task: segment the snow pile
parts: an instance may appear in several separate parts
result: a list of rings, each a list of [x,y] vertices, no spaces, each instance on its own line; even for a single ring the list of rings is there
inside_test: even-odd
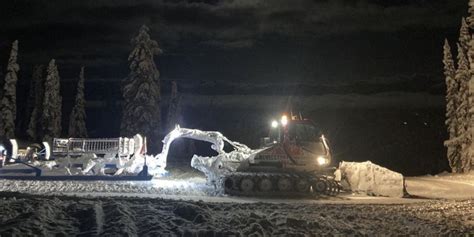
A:
[[[404,195],[404,178],[402,174],[392,171],[388,169],[372,163],[369,161],[364,162],[341,162],[339,168],[343,179],[349,183],[350,189],[354,192],[361,192],[376,196],[403,197]]]

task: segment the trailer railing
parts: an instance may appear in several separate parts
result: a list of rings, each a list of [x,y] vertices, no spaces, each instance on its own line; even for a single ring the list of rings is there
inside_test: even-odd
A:
[[[89,154],[104,155],[109,154],[121,156],[127,156],[132,155],[135,151],[135,145],[141,145],[139,144],[135,144],[135,138],[128,138],[120,137],[118,138],[96,138],[92,139],[82,138],[71,138],[67,139],[61,138],[54,138],[53,143],[52,151],[53,155],[60,156],[76,156],[85,154]]]

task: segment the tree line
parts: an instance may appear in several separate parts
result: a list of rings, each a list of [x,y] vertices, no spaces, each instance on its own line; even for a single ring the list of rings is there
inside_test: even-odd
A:
[[[121,88],[123,99],[123,105],[120,136],[132,136],[138,133],[146,136],[150,144],[158,144],[163,131],[168,132],[180,121],[180,98],[176,82],[172,81],[172,89],[166,124],[162,129],[161,112],[160,108],[161,96],[160,75],[154,61],[154,56],[159,55],[162,51],[157,42],[151,39],[148,26],[143,25],[137,35],[131,39],[132,50],[128,58],[130,74],[122,80]],[[37,141],[47,141],[51,142],[53,138],[63,135],[61,126],[62,112],[62,99],[60,91],[60,76],[55,59],[51,59],[48,66],[40,65],[34,66],[26,108],[26,115],[29,119],[27,133],[30,140]],[[20,67],[18,63],[18,41],[13,41],[3,86],[0,91],[0,138],[5,139],[15,138],[15,122],[17,117],[16,88]],[[81,66],[76,89],[75,104],[69,117],[68,137],[87,137],[86,116],[86,103],[84,91],[85,69]]]
[[[460,173],[467,172],[474,169],[474,145],[473,143],[474,115],[474,39],[472,33],[474,30],[474,0],[471,0],[469,5],[471,6],[469,10],[470,16],[466,19],[462,17],[459,37],[456,43],[457,53],[456,61],[453,57],[450,43],[446,38],[443,49],[443,59],[446,88],[446,123],[449,138],[443,143],[447,148],[447,158],[452,171]]]

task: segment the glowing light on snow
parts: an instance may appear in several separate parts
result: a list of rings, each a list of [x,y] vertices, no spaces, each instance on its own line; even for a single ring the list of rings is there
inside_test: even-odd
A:
[[[18,154],[17,155],[18,149],[18,145],[16,140],[14,139],[10,139],[10,141],[12,145],[12,150],[11,159],[16,159]]]
[[[152,186],[156,188],[164,188],[168,189],[183,188],[192,188],[198,186],[192,182],[191,182],[184,180],[175,180],[157,179],[153,179],[151,182]]]
[[[51,155],[51,149],[48,142],[43,142],[42,144],[44,145],[45,149],[45,157],[43,157],[47,160],[49,160]]]
[[[278,122],[275,120],[273,120],[271,124],[272,128],[277,128],[278,126]]]
[[[281,122],[282,126],[286,126],[288,123],[288,117],[285,115],[283,115],[281,119]]]
[[[4,146],[0,144],[0,167],[2,167],[3,166],[5,161],[5,157],[3,156],[5,156],[4,152],[5,150]]]
[[[316,160],[317,162],[320,166],[324,165],[328,163],[328,159],[326,157],[322,156],[318,156]]]
[[[181,135],[181,132],[179,131],[179,127],[175,128],[169,135],[169,141],[172,141],[177,138]]]

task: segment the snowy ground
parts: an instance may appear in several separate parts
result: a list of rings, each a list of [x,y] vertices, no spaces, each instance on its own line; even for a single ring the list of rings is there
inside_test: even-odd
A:
[[[413,195],[426,198],[437,199],[459,199],[457,200],[469,199],[474,200],[474,172],[467,174],[454,174],[444,173],[439,175],[433,176],[409,177],[406,178],[407,188],[408,192]]]
[[[336,197],[322,197],[318,199],[301,199],[293,200],[272,198],[272,199],[233,197],[218,194],[212,186],[208,186],[202,173],[189,167],[172,167],[166,177],[156,178],[150,181],[69,181],[33,181],[1,180],[0,185],[0,191],[11,192],[18,192],[30,194],[51,195],[88,196],[117,196],[163,198],[169,199],[200,200],[211,202],[256,202],[260,201],[273,202],[344,202],[348,201],[362,203],[398,203],[417,202],[429,199],[452,199],[459,200],[474,199],[474,172],[466,175],[452,174],[447,173],[434,176],[406,177],[406,186],[408,193],[415,198],[385,198],[368,196],[364,194],[356,194],[344,193]]]
[[[0,234],[34,234],[46,235],[63,234],[67,235],[80,234],[92,235],[97,234],[114,236],[118,235],[169,234],[182,234],[212,236],[246,236],[250,234],[263,235],[292,234],[310,235],[319,234],[422,234],[427,235],[474,233],[474,173],[467,175],[458,175],[444,174],[437,176],[428,176],[407,178],[407,191],[417,198],[391,198],[373,197],[360,194],[344,194],[337,197],[322,197],[318,199],[271,199],[231,197],[216,195],[212,187],[206,186],[204,177],[199,172],[176,168],[170,171],[170,175],[164,179],[141,182],[117,182],[23,181],[1,180],[0,185],[0,222],[5,224],[0,226]]]
[[[190,236],[240,236],[307,235],[337,234],[376,235],[393,234],[402,235],[406,234],[417,235],[459,235],[467,233],[474,234],[474,201],[433,201],[404,204],[383,205],[379,204],[331,204],[315,203],[311,204],[287,203],[215,203],[143,198],[106,197],[94,198],[35,196],[4,193],[0,195],[0,233],[7,235],[74,235],[135,236],[139,235],[160,236],[168,234]]]

